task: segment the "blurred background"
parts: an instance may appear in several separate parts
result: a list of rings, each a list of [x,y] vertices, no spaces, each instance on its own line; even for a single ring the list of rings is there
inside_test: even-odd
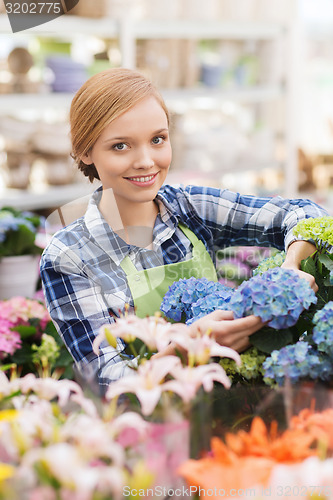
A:
[[[70,157],[68,110],[74,93],[88,77],[106,68],[122,66],[140,69],[158,85],[172,113],[172,129],[173,159],[168,182],[203,184],[227,188],[249,194],[308,197],[333,211],[333,0],[195,0],[83,0],[68,14],[36,28],[12,34],[3,4],[0,0],[0,206],[10,205],[20,209],[50,213],[57,207],[88,194],[95,188],[75,168]]]

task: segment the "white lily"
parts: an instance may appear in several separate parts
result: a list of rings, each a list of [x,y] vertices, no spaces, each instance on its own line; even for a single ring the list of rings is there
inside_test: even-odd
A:
[[[165,378],[172,370],[181,365],[180,359],[175,356],[165,356],[160,358],[153,358],[141,364],[138,369],[135,375],[124,377],[112,383],[107,390],[106,397],[109,400],[122,394],[130,393],[134,393],[140,401],[143,415],[150,415],[154,410],[160,398],[163,391],[168,390],[164,382]]]
[[[220,365],[216,363],[215,363],[193,367],[188,366],[184,367],[180,364],[171,370],[171,374],[175,379],[168,381],[164,384],[165,390],[169,390],[179,395],[185,403],[190,402],[196,395],[198,390],[202,385],[206,392],[210,392],[213,388],[214,380],[229,388],[231,383],[224,370]]]

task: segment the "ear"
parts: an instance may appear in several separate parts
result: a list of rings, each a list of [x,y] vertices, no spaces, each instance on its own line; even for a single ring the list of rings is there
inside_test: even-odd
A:
[[[89,166],[89,165],[93,164],[91,152],[91,150],[80,157],[80,160],[85,164]]]

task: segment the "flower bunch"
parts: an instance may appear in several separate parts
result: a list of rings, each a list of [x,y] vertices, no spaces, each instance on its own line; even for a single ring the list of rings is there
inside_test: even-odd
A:
[[[286,252],[285,251],[281,251],[276,253],[272,256],[262,260],[258,265],[253,271],[253,276],[262,274],[268,270],[273,268],[280,267],[282,267],[281,266],[285,260],[286,256]]]
[[[214,381],[230,388],[230,382],[223,368],[217,363],[210,363],[212,357],[230,357],[240,364],[240,358],[237,352],[229,348],[220,345],[207,333],[192,338],[189,327],[181,323],[170,324],[162,318],[157,316],[141,319],[135,316],[129,315],[118,320],[114,324],[102,326],[100,334],[94,341],[94,351],[98,355],[100,343],[105,340],[115,347],[117,346],[117,339],[125,339],[131,343],[139,339],[145,344],[145,353],[149,353],[148,360],[146,354],[128,362],[128,367],[136,369],[136,371],[112,383],[109,387],[105,397],[109,400],[124,394],[134,393],[140,403],[142,413],[146,416],[152,414],[159,403],[163,393],[175,393],[186,407],[195,397],[201,386],[207,392],[212,390]],[[159,357],[150,357],[152,348],[159,353],[171,345],[174,345],[174,354],[166,355]]]
[[[42,227],[44,222],[44,218],[29,212],[22,212],[10,207],[5,207],[0,210],[0,257],[22,255],[40,254],[43,250],[36,243],[36,237],[38,232]]]
[[[72,374],[71,370],[72,360],[56,331],[44,302],[36,299],[29,299],[24,297],[16,296],[8,300],[0,301],[0,358],[7,368],[18,366],[23,373],[50,370],[56,367],[60,367],[67,370],[65,375],[71,378]]]
[[[325,353],[331,358],[333,363],[333,301],[330,301],[320,310],[316,312],[313,318],[314,327],[313,330],[313,340],[317,346],[318,351]]]
[[[240,354],[241,364],[237,365],[232,359],[226,358],[221,359],[220,363],[233,383],[236,382],[245,380],[248,381],[253,381],[262,379],[264,372],[263,368],[263,364],[266,359],[266,354],[259,351],[256,347],[252,346],[244,352]]]
[[[73,381],[48,378],[37,378],[32,374],[10,380],[0,371],[0,499],[34,498],[53,499],[107,500],[123,498],[124,488],[147,488],[154,485],[155,478],[163,467],[169,465],[160,461],[158,468],[149,458],[154,452],[152,438],[156,433],[154,426],[144,421],[140,415],[129,412],[121,414],[111,413],[105,408],[102,415],[98,413],[97,408],[93,401],[85,397],[80,386]],[[167,458],[165,447],[161,449],[162,458]],[[174,466],[178,464],[177,457],[173,454]],[[174,435],[170,431],[170,440]],[[186,455],[179,457],[183,460]],[[155,448],[159,441],[155,441]]]
[[[293,384],[294,383],[306,378],[317,380],[327,381],[331,380],[333,371],[333,350],[332,346],[333,334],[333,302],[329,302],[320,310],[315,313],[313,320],[314,326],[312,334],[299,341],[294,344],[286,346],[279,350],[274,350],[263,364],[265,381],[270,385],[283,385],[287,376]]]
[[[304,238],[306,240],[313,240],[315,243],[319,251],[327,250],[333,246],[333,217],[325,216],[326,217],[312,218],[304,219],[298,223],[294,229],[294,233],[296,236]]]
[[[277,329],[287,328],[295,324],[303,310],[309,308],[311,304],[315,304],[317,299],[308,282],[300,277],[296,272],[288,269],[278,268],[274,268],[264,272],[262,275],[256,275],[249,280],[242,283],[239,288],[235,291],[231,297],[229,305],[236,318],[240,318],[253,314],[259,317],[271,327]]]
[[[217,282],[210,281],[205,278],[197,279],[192,277],[188,279],[181,279],[170,286],[168,291],[164,297],[160,308],[167,318],[175,321],[190,320],[195,317],[196,319],[213,311],[217,308],[224,309],[228,308],[227,304],[234,289]]]
[[[282,386],[287,378],[294,384],[302,379],[309,379],[327,381],[332,377],[333,369],[333,361],[324,353],[319,352],[316,347],[311,345],[307,341],[301,340],[294,344],[285,346],[279,350],[274,350],[268,358],[263,362],[264,375],[264,379],[267,384],[273,386],[277,385]]]
[[[240,430],[236,433],[226,433],[223,440],[215,436],[211,441],[211,452],[198,460],[189,460],[180,467],[180,474],[187,480],[188,486],[212,492],[212,498],[218,498],[218,492],[233,492],[235,498],[241,498],[245,492],[251,492],[251,496],[262,498],[266,493],[275,499],[285,496],[297,497],[300,493],[300,486],[303,486],[305,494],[317,496],[328,495],[324,498],[331,498],[333,484],[332,473],[333,459],[333,428],[332,424],[333,410],[330,409],[314,413],[306,408],[298,415],[292,418],[288,428],[282,432],[278,432],[277,421],[272,421],[268,427],[260,417],[254,417],[249,431]],[[323,446],[327,454],[322,458]],[[300,475],[304,482],[299,484]]]

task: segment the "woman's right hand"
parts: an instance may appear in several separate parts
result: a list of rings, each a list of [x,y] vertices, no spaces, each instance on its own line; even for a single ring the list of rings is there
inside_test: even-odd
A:
[[[208,331],[212,331],[212,337],[221,345],[229,347],[239,352],[242,352],[250,346],[250,335],[254,333],[265,325],[260,318],[253,315],[238,319],[234,319],[233,312],[221,310],[217,310],[197,320],[189,326],[191,335],[195,336],[199,333],[201,335]]]

